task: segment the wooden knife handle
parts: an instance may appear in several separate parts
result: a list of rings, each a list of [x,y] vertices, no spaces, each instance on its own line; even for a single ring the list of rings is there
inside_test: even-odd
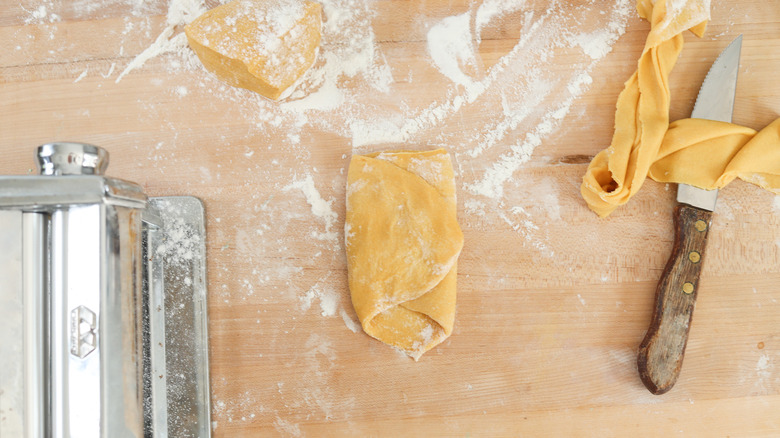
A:
[[[662,394],[670,390],[675,383],[680,373],[696,298],[704,251],[711,222],[712,212],[679,203],[675,211],[675,239],[671,256],[664,270],[656,291],[656,299],[650,326],[639,348],[638,357],[638,368],[641,380],[653,394]]]

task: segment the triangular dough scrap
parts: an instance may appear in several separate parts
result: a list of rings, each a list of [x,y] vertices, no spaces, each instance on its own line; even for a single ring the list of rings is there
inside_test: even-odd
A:
[[[457,223],[454,177],[449,155],[442,149],[428,152],[388,152],[352,158],[348,175],[346,237],[350,288],[354,307],[366,333],[417,358],[451,334],[455,315],[456,262],[463,245],[463,235]]]
[[[185,31],[190,45],[206,68],[230,85],[248,89],[274,100],[278,99],[314,64],[321,37],[321,6],[316,2],[296,0],[235,0],[210,10],[185,27]]]

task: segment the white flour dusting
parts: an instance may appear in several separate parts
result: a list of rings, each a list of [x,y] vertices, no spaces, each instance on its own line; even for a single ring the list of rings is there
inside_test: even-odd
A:
[[[595,6],[586,5],[575,8],[555,2],[540,11],[524,1],[489,0],[465,12],[427,23],[426,50],[431,63],[452,85],[443,89],[443,95],[420,105],[410,103],[417,95],[394,92],[395,79],[387,57],[377,43],[371,21],[375,14],[368,0],[326,0],[322,2],[324,19],[319,61],[307,73],[296,90],[284,103],[270,103],[250,93],[233,94],[252,101],[259,128],[286,129],[289,145],[299,145],[301,132],[307,125],[334,132],[349,139],[358,151],[377,144],[412,143],[441,130],[440,139],[457,156],[465,153],[484,162],[483,170],[469,173],[473,178],[461,178],[464,188],[473,196],[501,199],[503,186],[522,165],[531,159],[536,148],[562,124],[576,100],[588,90],[593,80],[589,72],[606,55],[625,30],[628,18],[634,13],[634,3],[628,0],[616,0]],[[205,7],[196,0],[172,0],[169,6],[166,27],[151,46],[132,61],[118,77],[117,81],[152,57],[165,53],[180,54],[186,42],[180,34],[173,36],[174,28],[191,20]],[[515,46],[485,71],[477,54],[485,33],[518,19],[523,23]],[[502,110],[485,125],[460,129],[457,141],[448,132],[458,113],[468,107]],[[562,73],[552,78],[547,69],[561,49],[578,48],[583,56],[571,65],[570,73]],[[587,15],[594,24],[589,28],[582,26],[582,15]]]
[[[477,9],[475,16],[475,23],[474,27],[477,40],[481,40],[482,30],[486,27],[493,21],[497,20],[506,15],[523,9],[527,2],[524,0],[485,0]]]
[[[757,394],[769,394],[776,382],[773,378],[774,364],[770,353],[766,352],[760,355],[753,370],[755,377],[750,379],[754,381],[753,386],[753,392]]]
[[[476,70],[479,64],[476,56],[471,30],[471,13],[464,14],[448,17],[435,25],[428,31],[427,40],[429,53],[433,62],[440,72],[456,84],[462,85],[470,95],[478,92],[478,87],[471,76],[465,73],[463,69]]]
[[[277,416],[273,424],[274,428],[279,432],[291,436],[298,437],[302,436],[302,432],[297,424],[289,422],[289,421]]]
[[[135,69],[143,66],[146,61],[165,53],[178,52],[182,52],[187,45],[186,35],[178,28],[187,24],[207,10],[202,0],[173,0],[169,3],[169,7],[166,19],[166,26],[156,39],[154,43],[133,59],[119,75],[115,82],[118,83],[129,73]]]
[[[464,208],[467,215],[471,217],[483,217],[486,215],[485,208],[485,203],[479,200],[475,199],[468,199],[464,201]]]
[[[771,375],[771,372],[767,371],[773,367],[770,356],[766,353],[759,357],[759,359],[756,366],[756,370],[759,375],[763,377],[767,377]]]
[[[314,184],[312,176],[309,174],[304,179],[295,181],[283,188],[284,192],[293,189],[298,189],[304,194],[306,201],[311,207],[311,213],[325,222],[325,231],[321,233],[312,232],[312,237],[321,240],[325,240],[335,242],[338,248],[339,235],[334,230],[334,226],[339,217],[332,209],[333,200],[327,200],[323,199]]]
[[[158,255],[168,260],[173,264],[183,264],[189,262],[198,256],[201,243],[200,235],[186,222],[180,218],[176,217],[176,212],[163,210],[166,223],[165,232],[156,251]]]
[[[341,85],[344,80],[358,79],[371,88],[380,92],[389,92],[389,85],[393,79],[389,69],[382,60],[376,46],[375,36],[370,24],[373,13],[366,2],[358,0],[326,0],[322,2],[324,18],[321,43],[320,60],[303,80],[300,88],[290,96],[290,100],[280,105],[281,110],[288,113],[305,113],[333,110],[354,102],[355,96]]]
[[[164,53],[175,52],[187,46],[186,34],[180,33],[174,37],[171,37],[174,31],[172,27],[168,27],[160,34],[153,44],[133,59],[119,75],[115,81],[117,84],[129,73],[135,69],[141,67],[147,61]]]
[[[28,17],[24,19],[25,24],[35,24],[52,23],[61,21],[61,15],[51,12],[55,6],[54,1],[48,0],[41,2],[37,6],[30,9],[25,9],[22,5],[21,7],[28,13]]]
[[[309,309],[314,299],[319,300],[319,304],[322,316],[331,317],[335,316],[339,312],[340,295],[338,292],[323,284],[327,280],[327,276],[311,287],[300,299],[302,311],[305,311]]]
[[[86,77],[88,72],[88,68],[86,68],[74,81],[74,83],[76,83],[80,81]]]
[[[358,333],[362,329],[360,323],[352,319],[350,315],[342,308],[339,313],[341,317],[348,329],[354,333]]]
[[[306,312],[312,305],[315,300],[319,301],[320,315],[326,317],[333,317],[339,315],[348,329],[354,333],[360,332],[361,328],[360,323],[354,320],[341,305],[342,293],[329,286],[330,274],[320,279],[299,298],[300,307],[301,311]]]

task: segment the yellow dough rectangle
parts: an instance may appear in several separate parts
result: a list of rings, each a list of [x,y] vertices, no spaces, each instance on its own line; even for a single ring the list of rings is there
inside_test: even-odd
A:
[[[422,152],[396,151],[353,157],[348,171],[345,235],[350,290],[353,304],[365,332],[371,336],[408,354],[416,360],[424,353],[440,343],[451,334],[454,322],[456,298],[457,259],[464,244],[463,234],[457,222],[454,174],[449,154],[443,149]]]

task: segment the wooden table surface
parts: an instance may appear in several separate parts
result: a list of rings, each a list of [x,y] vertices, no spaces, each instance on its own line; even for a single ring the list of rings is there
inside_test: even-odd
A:
[[[713,223],[684,365],[673,391],[654,397],[640,384],[635,354],[649,322],[656,284],[671,249],[675,187],[648,181],[636,197],[605,220],[589,212],[578,191],[589,158],[609,144],[616,97],[635,68],[648,28],[629,0],[485,3],[454,0],[402,1],[325,0],[326,35],[319,60],[293,104],[268,102],[249,92],[222,86],[181,44],[162,54],[155,41],[168,25],[177,35],[198,1],[71,0],[0,0],[0,174],[34,173],[33,148],[45,142],[65,140],[98,144],[111,152],[108,175],[140,183],[151,196],[194,194],[206,203],[213,435],[217,436],[780,436],[780,197],[739,180],[721,191]],[[460,221],[467,241],[459,262],[457,319],[453,336],[416,362],[362,333],[350,303],[343,243],[346,171],[351,154],[388,149],[427,149],[447,146],[456,165]],[[685,48],[671,77],[671,120],[688,116],[708,65],[735,36],[745,35],[733,121],[758,130],[780,115],[780,5],[762,0],[713,0],[711,23],[704,39],[685,34]],[[470,20],[466,35],[476,54],[446,67],[432,29],[450,23],[449,36]],[[502,192],[479,192],[488,183]]]

